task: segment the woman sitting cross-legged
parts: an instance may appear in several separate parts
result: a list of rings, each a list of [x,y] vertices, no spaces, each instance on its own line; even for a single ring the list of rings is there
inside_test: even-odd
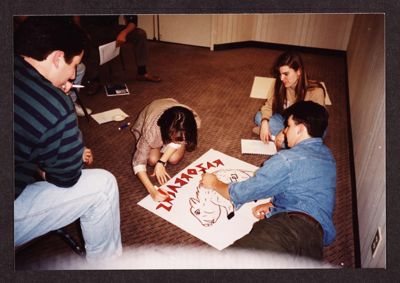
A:
[[[273,70],[276,79],[274,93],[272,97],[268,99],[255,116],[255,122],[257,127],[253,128],[253,132],[257,134],[263,142],[269,141],[275,135],[275,143],[278,149],[285,146],[283,133],[284,125],[284,120],[282,116],[285,109],[299,101],[313,101],[325,107],[325,90],[320,82],[309,80],[301,57],[297,52],[289,51],[280,55],[274,65]]]

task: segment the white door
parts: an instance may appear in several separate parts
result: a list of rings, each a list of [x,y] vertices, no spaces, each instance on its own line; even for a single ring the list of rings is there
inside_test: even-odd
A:
[[[211,46],[211,29],[212,15],[170,15],[160,15],[158,16],[159,21],[157,25],[157,16],[155,16],[153,21],[153,15],[140,15],[138,26],[145,30],[149,39],[153,39],[155,38],[165,42],[169,42],[192,45],[196,46],[209,47]],[[157,31],[159,26],[159,32]]]

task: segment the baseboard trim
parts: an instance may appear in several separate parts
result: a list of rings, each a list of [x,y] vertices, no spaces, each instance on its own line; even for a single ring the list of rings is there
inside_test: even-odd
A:
[[[231,49],[242,48],[250,48],[248,47],[257,48],[264,48],[284,51],[289,50],[294,50],[300,52],[306,53],[310,53],[324,55],[332,55],[336,56],[345,57],[346,55],[346,51],[330,49],[323,48],[307,47],[291,45],[264,42],[254,41],[243,41],[241,42],[235,42],[231,43],[219,44],[214,45],[214,51],[218,51]]]

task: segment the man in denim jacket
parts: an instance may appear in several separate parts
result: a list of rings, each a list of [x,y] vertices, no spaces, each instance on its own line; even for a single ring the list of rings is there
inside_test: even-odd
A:
[[[272,197],[272,203],[258,205],[253,209],[253,213],[256,218],[265,220],[256,223],[250,233],[234,243],[233,247],[261,249],[287,253],[319,259],[323,259],[323,246],[331,244],[335,238],[336,233],[332,218],[335,204],[336,176],[336,162],[329,148],[324,145],[321,138],[328,124],[328,113],[325,108],[311,101],[301,101],[288,108],[285,114],[285,128],[284,132],[289,149],[281,151],[266,161],[254,176],[245,181],[236,183],[226,184],[218,180],[214,174],[204,173],[202,180],[202,186],[213,189],[232,202],[237,210],[245,203],[264,198]]]

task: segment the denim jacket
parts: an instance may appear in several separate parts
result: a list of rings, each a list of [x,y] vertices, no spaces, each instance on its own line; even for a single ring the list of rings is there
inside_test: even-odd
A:
[[[296,211],[305,212],[317,220],[322,226],[324,233],[323,241],[325,245],[329,245],[335,239],[336,233],[332,218],[335,204],[336,178],[336,162],[329,148],[324,145],[321,138],[309,138],[299,143],[292,148],[287,150],[282,150],[265,162],[261,168],[257,170],[255,176],[243,182],[233,183],[229,184],[229,193],[232,201],[237,209],[245,203],[259,199],[269,197],[273,197],[273,203],[275,207],[270,210],[265,217],[270,217],[275,214],[282,212]]]

